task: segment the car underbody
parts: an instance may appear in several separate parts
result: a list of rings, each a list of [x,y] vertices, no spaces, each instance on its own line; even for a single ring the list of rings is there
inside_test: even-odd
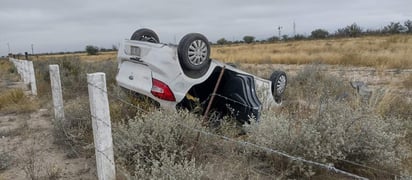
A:
[[[258,98],[255,91],[255,81],[253,76],[239,73],[228,69],[223,70],[223,67],[216,67],[213,72],[206,81],[203,82],[194,86],[189,90],[188,94],[177,106],[192,110],[199,107],[203,110],[201,114],[205,114],[209,101],[214,100],[210,105],[210,110],[219,112],[219,116],[231,116],[243,122],[247,122],[251,118],[259,119],[259,111],[261,108],[261,103]],[[219,76],[222,70],[224,71],[220,81],[219,80]],[[217,85],[216,93],[214,90]]]

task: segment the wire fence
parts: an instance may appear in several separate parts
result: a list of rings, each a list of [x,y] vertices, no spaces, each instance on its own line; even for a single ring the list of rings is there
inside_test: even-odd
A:
[[[287,158],[293,161],[298,161],[315,166],[322,168],[329,171],[345,175],[353,178],[360,179],[369,179],[364,177],[339,169],[335,167],[331,163],[327,164],[321,163],[315,161],[307,160],[301,157],[294,156],[284,152],[256,144],[249,142],[245,141],[241,141],[225,136],[216,134],[206,131],[187,126],[187,125],[177,122],[180,126],[189,130],[200,133],[206,136],[214,137],[246,147],[251,147],[265,151],[269,153],[273,153]],[[412,176],[406,176],[389,172],[385,170],[372,167],[366,165],[351,161],[343,159],[338,160],[347,163],[360,167],[369,169],[379,173],[390,175],[396,178],[395,179],[399,178],[403,178],[412,179]],[[129,106],[134,108],[139,111],[146,113],[148,113],[148,111],[141,108],[133,104],[128,102],[122,98],[116,95],[110,93],[106,90],[100,88],[89,83],[88,84],[102,91],[110,97]],[[245,104],[220,94],[214,93],[216,94],[211,94],[200,104],[205,104],[210,100],[211,96],[216,96],[235,103],[251,108],[249,105]]]
[[[315,166],[325,169],[329,171],[345,175],[356,179],[360,179],[364,180],[369,179],[337,168],[332,165],[334,164],[325,164],[309,160],[307,160],[301,157],[292,156],[292,155],[270,148],[263,146],[258,145],[250,142],[244,141],[235,140],[235,139],[225,136],[216,134],[202,130],[187,126],[187,125],[177,122],[180,126],[186,129],[203,134],[203,135],[211,137],[215,137],[223,140],[229,142],[235,143],[241,146],[247,147],[251,147],[257,149],[263,150],[264,151],[282,156],[290,159],[293,161],[298,161]],[[147,111],[140,108],[115,95],[112,95],[105,90],[99,87],[94,85],[95,84],[88,83],[88,85],[98,89],[109,96],[118,100],[121,102],[133,107],[138,108],[136,109],[143,112],[147,112]],[[216,95],[223,98],[237,102],[237,101],[231,99],[231,98],[223,96],[223,95],[216,94],[212,94],[212,95]]]
[[[314,166],[324,169],[328,171],[344,175],[352,178],[359,179],[368,179],[366,178],[337,168],[332,164],[322,163],[310,160],[305,159],[301,157],[291,155],[287,153],[271,148],[253,143],[246,141],[242,141],[231,138],[226,136],[215,134],[214,133],[188,126],[182,123],[178,123],[179,126],[188,130],[202,134],[208,137],[212,137],[221,139],[227,142],[231,142],[243,147],[247,147],[257,149],[264,151],[268,153],[275,154],[289,159],[292,161],[297,161]],[[117,95],[110,93],[106,90],[99,87],[89,82],[88,85],[98,89],[108,96],[141,112],[148,113],[148,111],[140,107],[133,104],[122,98]],[[340,159],[340,161],[354,165],[360,167],[370,169],[374,171],[387,174],[395,177],[408,178],[412,179],[412,176],[404,176],[397,174],[393,173],[380,169],[343,159]],[[250,107],[248,105],[237,101],[225,96],[215,93],[209,95],[207,99],[202,102],[203,103],[207,102],[212,96],[216,96],[232,102],[240,104],[246,107]],[[108,160],[112,165],[116,164],[101,150],[96,148],[96,152],[99,153]],[[91,115],[91,117],[96,119],[103,125],[107,127],[111,127],[111,124],[109,124],[105,121],[95,116]],[[168,169],[168,171],[164,171],[171,179],[176,179],[172,174],[172,169]],[[146,156],[145,155],[145,159],[153,163],[157,162]],[[126,141],[120,138],[115,140]]]

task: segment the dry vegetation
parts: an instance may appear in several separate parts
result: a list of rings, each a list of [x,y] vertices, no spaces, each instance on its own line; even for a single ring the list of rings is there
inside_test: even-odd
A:
[[[19,88],[8,88],[4,86],[13,85],[13,82],[18,80],[19,78],[17,71],[14,66],[10,62],[6,61],[0,61],[0,75],[1,79],[0,92],[0,113],[23,113],[32,112],[38,109],[38,104],[35,98],[31,98],[24,93],[23,89]]]
[[[340,39],[316,40],[296,41],[268,44],[247,44],[224,46],[213,46],[212,51],[212,57],[227,62],[270,64],[309,64],[315,62],[334,65],[343,65],[366,66],[380,68],[399,68],[403,69],[412,68],[412,61],[411,57],[412,51],[412,36],[408,35],[394,35],[392,36],[367,37],[348,39],[350,38]]]
[[[411,170],[409,166],[411,153],[410,144],[411,129],[409,109],[412,108],[411,103],[404,99],[396,98],[393,94],[384,92],[378,93],[368,101],[362,101],[349,84],[337,77],[331,76],[319,70],[317,66],[308,66],[291,79],[284,106],[264,112],[260,122],[247,125],[242,128],[246,135],[239,134],[239,127],[227,116],[225,123],[216,129],[202,125],[199,117],[185,111],[175,113],[153,110],[147,113],[140,114],[134,118],[125,118],[121,121],[117,120],[113,129],[117,163],[132,176],[138,179],[144,177],[157,178],[196,179],[274,179],[331,178],[339,179],[344,177],[337,174],[330,174],[323,169],[250,147],[227,142],[219,138],[198,133],[186,128],[190,127],[244,141],[250,142],[311,160],[324,163],[332,163],[335,167],[349,171],[359,175],[375,179],[391,179],[395,177],[388,173],[410,175]],[[378,171],[353,165],[346,160],[386,171]],[[406,107],[397,109],[398,105]]]
[[[275,154],[225,141],[219,138],[200,134],[185,127],[190,127],[271,148],[299,157],[323,163],[330,163],[338,168],[373,179],[394,179],[393,175],[387,173],[412,176],[412,145],[411,100],[394,91],[379,88],[368,101],[363,101],[346,80],[319,70],[319,65],[310,65],[290,76],[284,104],[279,108],[274,108],[263,113],[261,121],[240,127],[231,117],[225,117],[224,122],[221,126],[212,128],[204,125],[198,116],[186,111],[172,112],[163,111],[151,106],[148,100],[133,97],[116,86],[115,77],[117,66],[115,59],[115,52],[109,52],[94,56],[87,56],[86,54],[41,56],[35,62],[36,76],[40,102],[47,102],[45,107],[51,108],[51,97],[48,64],[59,64],[64,96],[66,120],[63,124],[55,123],[54,139],[56,143],[65,147],[68,158],[80,157],[90,157],[94,155],[91,123],[87,92],[86,73],[105,72],[107,80],[113,129],[113,137],[118,178],[153,179],[342,179],[347,177],[297,161],[293,161]],[[228,62],[235,62],[242,67],[242,63],[263,63],[305,64],[315,62],[321,62],[326,64],[368,66],[379,68],[412,68],[411,51],[411,36],[389,36],[387,37],[368,37],[349,39],[302,41],[273,44],[236,45],[228,46],[213,46],[212,57]],[[25,107],[24,101],[19,101],[25,96],[18,90],[5,90],[0,95],[0,109],[14,103],[18,107]],[[10,154],[0,153],[0,172],[10,164]],[[2,78],[16,72],[11,66],[3,63],[0,71]],[[412,83],[412,74],[400,82],[402,88],[411,89]],[[118,101],[117,96],[148,111],[144,112]],[[360,163],[383,171],[378,171],[353,165],[345,161]],[[60,176],[51,167],[49,177]],[[265,71],[262,69],[253,69],[253,71]],[[32,169],[26,169],[30,175]]]
[[[99,54],[97,55],[87,55],[87,53],[66,54],[61,54],[45,55],[33,57],[35,61],[36,60],[43,61],[47,61],[53,59],[59,59],[71,57],[75,56],[77,58],[83,62],[89,62],[111,60],[115,59],[115,58],[117,55],[117,51],[112,51],[108,52],[99,52]]]

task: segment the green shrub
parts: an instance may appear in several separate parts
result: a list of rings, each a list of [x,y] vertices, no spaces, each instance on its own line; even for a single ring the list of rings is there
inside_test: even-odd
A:
[[[85,49],[88,55],[97,55],[99,51],[99,48],[95,46],[89,45],[87,45]]]

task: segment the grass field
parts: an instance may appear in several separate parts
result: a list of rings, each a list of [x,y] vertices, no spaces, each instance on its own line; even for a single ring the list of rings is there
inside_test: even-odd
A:
[[[267,64],[307,64],[315,62],[319,62],[324,64],[352,66],[364,66],[380,68],[402,68],[400,69],[412,68],[412,36],[400,35],[394,35],[394,36],[372,37],[320,40],[297,41],[268,44],[247,44],[223,46],[213,46],[211,54],[213,58],[228,62]]]
[[[317,40],[295,41],[266,44],[245,44],[223,45],[212,45],[211,58],[227,62],[262,64],[302,64],[319,63],[335,65],[354,66],[364,66],[382,69],[394,68],[397,69],[408,69],[412,68],[412,35],[393,35],[389,36],[384,36],[351,38],[335,39]],[[37,60],[46,60],[52,58],[60,58],[66,56],[77,56],[81,60],[92,62],[102,60],[112,60],[116,58],[117,52],[103,52],[95,56],[89,56],[85,53],[56,55],[49,55],[39,56]]]

